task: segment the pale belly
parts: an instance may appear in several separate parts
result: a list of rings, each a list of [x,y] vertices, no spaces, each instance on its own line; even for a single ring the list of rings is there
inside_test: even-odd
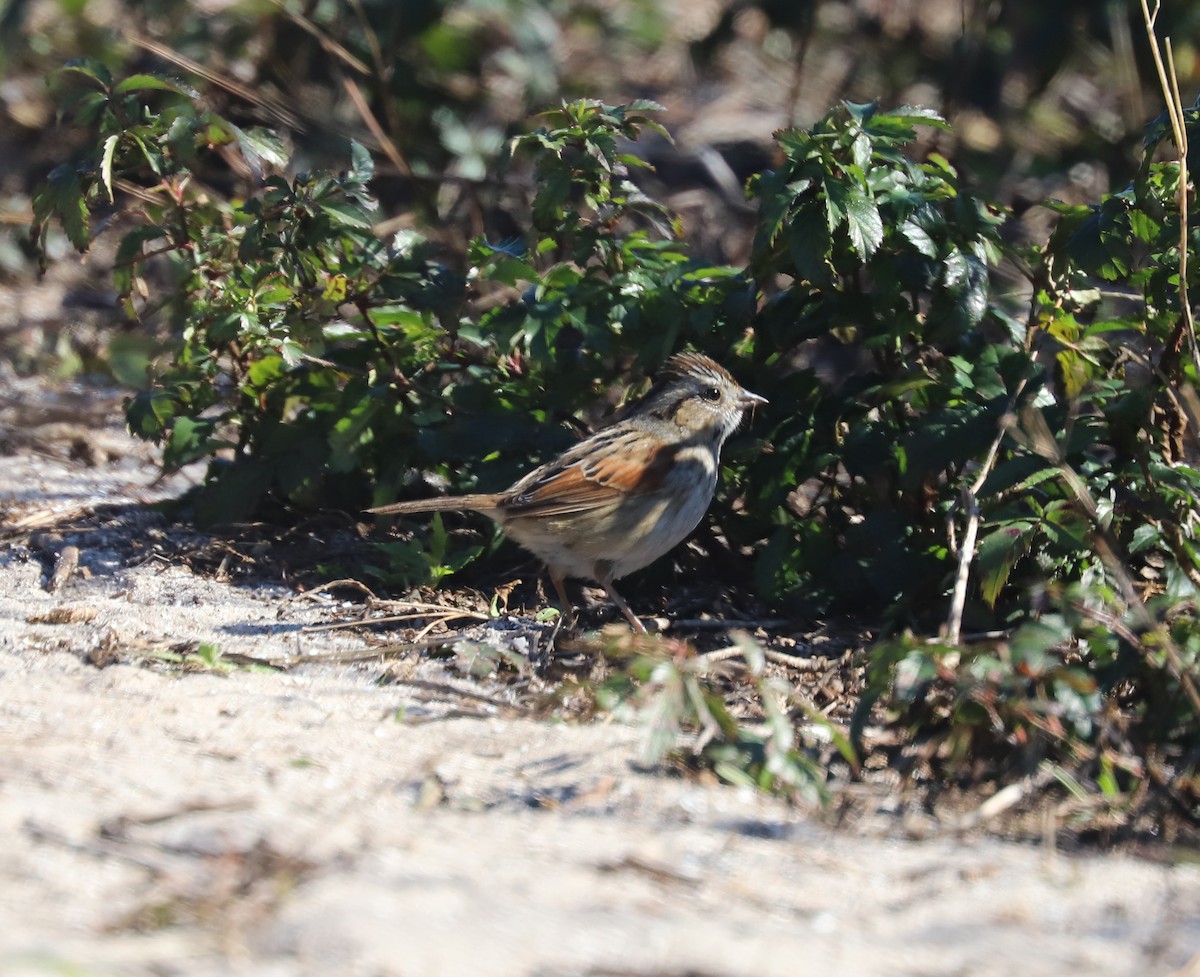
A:
[[[539,557],[549,566],[564,576],[601,580],[609,567],[612,579],[617,579],[646,566],[676,546],[689,535],[702,518],[712,498],[716,474],[714,470],[710,477],[702,476],[684,492],[668,497],[656,496],[627,499],[616,505],[567,517],[512,521],[505,529],[514,540]]]

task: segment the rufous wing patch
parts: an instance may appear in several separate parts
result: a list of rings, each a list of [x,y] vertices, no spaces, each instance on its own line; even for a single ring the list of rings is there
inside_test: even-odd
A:
[[[561,515],[615,505],[631,493],[652,494],[657,491],[671,467],[678,447],[648,444],[644,437],[633,432],[626,432],[603,446],[592,446],[592,450],[570,452],[557,464],[547,470],[535,473],[502,502],[509,515]]]

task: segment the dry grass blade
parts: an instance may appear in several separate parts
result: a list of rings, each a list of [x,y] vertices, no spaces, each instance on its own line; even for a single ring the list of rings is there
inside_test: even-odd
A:
[[[1156,21],[1161,8],[1161,0],[1156,0],[1153,11],[1149,9],[1148,0],[1140,0],[1148,40],[1179,156],[1179,184],[1177,195],[1180,223],[1179,260],[1179,290],[1180,312],[1187,336],[1194,369],[1200,376],[1200,348],[1197,343],[1194,320],[1189,299],[1187,281],[1188,247],[1188,172],[1187,168],[1188,140],[1183,106],[1179,91],[1170,36],[1163,40],[1168,59],[1165,65],[1156,32]]]
[[[294,595],[287,599],[292,601],[301,600],[312,600],[319,599],[329,591],[339,588],[354,589],[364,594],[371,603],[379,600],[371,589],[357,579],[351,578],[340,578],[322,584],[318,587]]]
[[[297,115],[276,99],[266,97],[231,78],[209,69],[162,43],[130,31],[125,36],[131,43],[160,58],[266,111],[281,124],[294,131],[305,132],[305,126]]]
[[[0,534],[7,536],[21,535],[33,530],[49,528],[88,517],[95,513],[95,507],[84,505],[65,510],[48,508],[35,510],[20,516],[0,520]]]
[[[480,621],[491,620],[488,616],[475,612],[444,608],[431,607],[427,610],[420,610],[409,614],[391,615],[381,617],[363,618],[359,620],[307,626],[302,629],[302,633],[313,633],[380,625],[404,623],[410,621],[433,619],[414,640],[419,641],[437,624],[456,619],[470,619]]]
[[[411,612],[370,618],[364,617],[357,620],[307,626],[303,629],[303,633],[315,633],[354,628],[366,625],[373,626],[434,618],[428,625],[423,628],[414,641],[419,643],[435,625],[449,620],[466,619],[481,621],[492,620],[488,614],[443,605],[407,600],[392,601],[378,598],[371,589],[361,582],[352,578],[340,578],[301,594],[294,595],[291,600],[319,600],[330,591],[340,588],[356,590],[366,596],[368,610],[395,608],[406,609]]]
[[[296,25],[316,39],[323,49],[356,72],[363,75],[371,74],[370,68],[311,20],[298,12],[290,9],[280,0],[274,0],[274,5],[279,11]]]
[[[786,667],[806,671],[813,670],[806,665],[808,659],[786,653],[764,648],[759,652],[766,661]],[[745,659],[749,653],[741,644],[701,653],[697,657],[706,662],[718,662],[740,657]]]
[[[343,79],[343,85],[360,116],[382,149],[399,173],[404,176],[412,176],[412,169],[395,143],[384,130],[355,82],[348,77]]]

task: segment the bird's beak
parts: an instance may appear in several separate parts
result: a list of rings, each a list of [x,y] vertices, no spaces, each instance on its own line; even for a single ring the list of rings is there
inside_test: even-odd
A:
[[[739,392],[737,400],[738,406],[744,410],[769,403],[766,398],[743,389]]]

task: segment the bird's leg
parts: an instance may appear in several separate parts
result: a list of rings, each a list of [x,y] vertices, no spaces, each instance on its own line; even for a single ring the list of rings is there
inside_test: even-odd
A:
[[[562,615],[568,629],[574,630],[576,623],[574,609],[566,594],[564,578],[554,571],[547,568],[561,605]]]
[[[635,632],[643,634],[648,633],[644,625],[633,613],[627,604],[617,592],[610,572],[600,576],[599,581],[614,604],[619,608],[631,625]]]

